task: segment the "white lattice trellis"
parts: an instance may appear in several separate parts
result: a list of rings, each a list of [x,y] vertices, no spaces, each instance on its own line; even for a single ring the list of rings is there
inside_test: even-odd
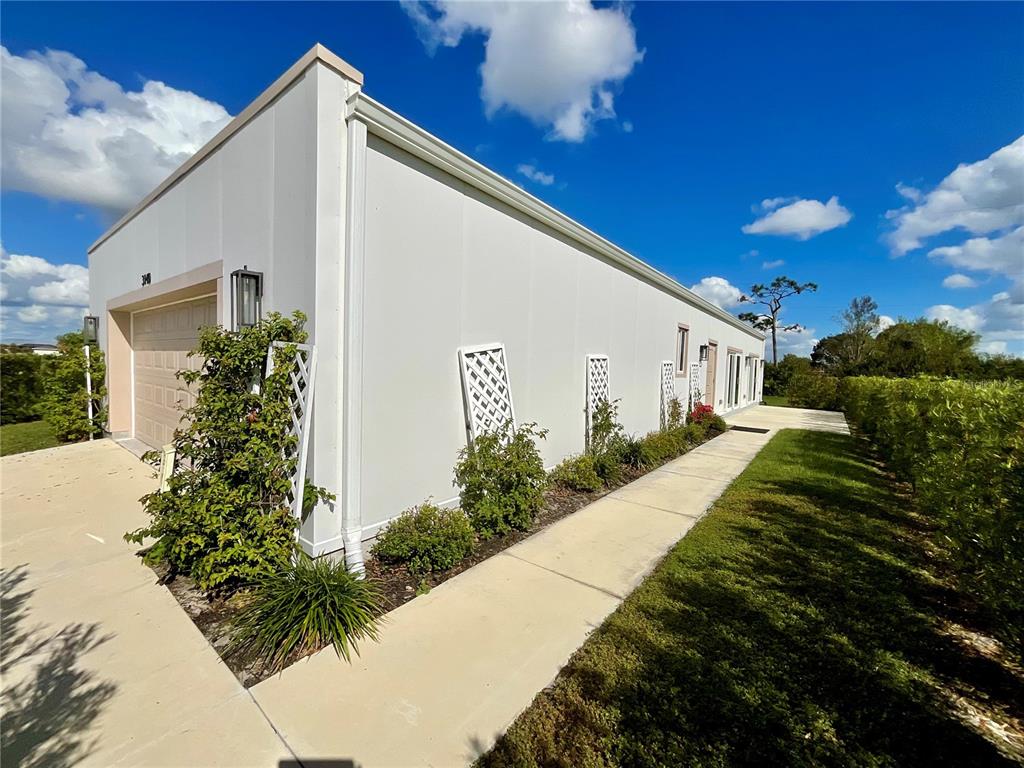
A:
[[[701,372],[702,368],[701,363],[689,363],[689,371],[688,380],[689,384],[688,391],[688,412],[692,412],[693,408],[698,404],[701,396]]]
[[[595,411],[601,402],[610,401],[609,370],[609,359],[607,355],[586,355],[586,427],[585,438],[586,444],[589,448],[592,419]]]
[[[295,517],[301,520],[306,473],[306,463],[309,438],[309,427],[313,406],[314,387],[317,362],[317,353],[315,345],[282,342],[274,341],[268,349],[267,376],[273,372],[276,362],[275,349],[295,348],[295,353],[289,373],[290,390],[289,399],[291,422],[289,433],[297,438],[287,457],[295,457],[296,463],[288,495],[289,505]]]
[[[467,435],[471,443],[480,433],[497,430],[507,423],[515,429],[515,416],[510,387],[505,350],[503,344],[490,344],[473,347],[460,348],[459,357],[465,409]]]
[[[660,420],[661,428],[664,429],[668,426],[669,406],[671,401],[675,396],[674,382],[675,372],[675,365],[673,361],[662,361],[660,368]]]

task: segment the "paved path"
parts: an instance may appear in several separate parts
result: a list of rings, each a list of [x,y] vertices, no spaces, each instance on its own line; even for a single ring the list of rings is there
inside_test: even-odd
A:
[[[842,415],[793,409],[757,407],[737,414],[732,423],[772,430],[767,433],[730,431],[454,578],[390,613],[379,644],[369,644],[351,665],[339,662],[330,648],[255,686],[254,695],[299,757],[349,759],[362,766],[462,766],[490,747],[494,740],[555,676],[571,655],[688,530],[771,437],[771,431],[785,426],[845,431]]]
[[[32,750],[40,765],[272,766],[289,757],[352,759],[363,766],[461,766],[482,752],[556,675],[572,653],[687,531],[779,427],[846,430],[841,414],[758,406],[728,419],[735,425],[769,429],[769,433],[730,431],[391,612],[378,644],[369,644],[350,666],[328,649],[245,692],[169,593],[138,560],[121,535],[146,521],[137,499],[155,486],[150,470],[109,440],[0,459],[0,556],[3,572],[3,703],[5,764]]]
[[[277,766],[279,758],[292,756],[262,713],[172,597],[122,539],[123,533],[146,522],[137,499],[155,486],[151,470],[111,441],[103,440],[2,458],[0,462],[0,559],[2,563],[4,764],[127,766]]]

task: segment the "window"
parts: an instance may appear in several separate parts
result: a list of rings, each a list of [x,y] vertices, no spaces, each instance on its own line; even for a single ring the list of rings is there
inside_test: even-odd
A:
[[[677,374],[685,375],[687,373],[688,341],[689,331],[688,326],[679,324],[677,332],[676,369]]]

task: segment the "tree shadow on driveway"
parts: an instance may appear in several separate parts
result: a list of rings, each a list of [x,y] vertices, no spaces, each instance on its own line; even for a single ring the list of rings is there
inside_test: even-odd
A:
[[[83,667],[81,657],[109,641],[113,635],[102,635],[98,624],[72,623],[58,629],[28,623],[33,590],[27,589],[28,568],[25,564],[0,570],[0,612],[3,618],[3,633],[0,642],[0,675],[3,679],[3,689],[0,693],[0,763],[25,768],[65,768],[82,760],[96,748],[96,737],[90,737],[90,728],[118,687]]]

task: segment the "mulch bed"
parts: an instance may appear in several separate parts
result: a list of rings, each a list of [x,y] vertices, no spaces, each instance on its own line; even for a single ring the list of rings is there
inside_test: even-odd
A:
[[[644,470],[624,466],[621,481],[612,487],[593,492],[577,492],[558,486],[549,487],[544,494],[545,504],[528,531],[517,531],[477,542],[471,554],[457,565],[447,571],[420,576],[412,574],[405,566],[384,565],[371,556],[366,559],[366,576],[377,581],[385,602],[385,615],[421,594],[493,556],[646,474]],[[226,655],[231,641],[231,619],[240,609],[245,593],[238,593],[228,596],[207,594],[198,589],[190,577],[179,575],[168,581],[166,566],[153,566],[154,571],[242,684],[248,688],[276,674],[258,658],[238,654]],[[287,666],[314,652],[297,653],[287,661]]]

